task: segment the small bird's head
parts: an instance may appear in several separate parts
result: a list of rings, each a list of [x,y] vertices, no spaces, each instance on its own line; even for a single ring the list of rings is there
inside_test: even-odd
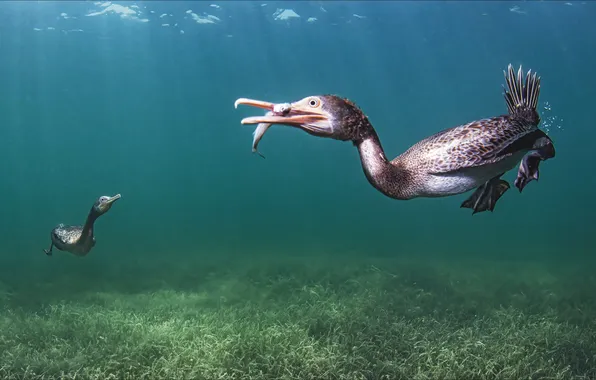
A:
[[[114,202],[121,198],[121,194],[117,194],[113,196],[100,196],[96,201],[93,206],[92,210],[96,216],[100,216],[104,214],[109,211],[112,206]]]

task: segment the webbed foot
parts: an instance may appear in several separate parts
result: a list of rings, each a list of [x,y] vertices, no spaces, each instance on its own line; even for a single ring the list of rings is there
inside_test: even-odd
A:
[[[524,156],[520,164],[516,180],[515,179],[514,185],[518,188],[520,194],[527,184],[533,180],[539,180],[539,163],[555,156],[554,148],[552,144],[546,144],[545,146]]]
[[[510,187],[509,183],[501,178],[500,180],[500,175],[493,178],[477,188],[473,194],[461,204],[460,208],[469,208],[473,210],[473,214],[485,211],[493,211],[496,204],[499,199]]]
[[[52,256],[53,252],[52,250],[53,248],[53,243],[49,249],[43,249],[44,253],[48,256]]]

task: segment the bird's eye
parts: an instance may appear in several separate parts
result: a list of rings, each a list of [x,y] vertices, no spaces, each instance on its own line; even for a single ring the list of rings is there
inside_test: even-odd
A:
[[[100,202],[104,202],[107,201],[107,197],[103,196],[101,197],[100,198]]]
[[[308,103],[310,107],[315,108],[319,107],[320,105],[320,100],[316,98],[311,98]]]

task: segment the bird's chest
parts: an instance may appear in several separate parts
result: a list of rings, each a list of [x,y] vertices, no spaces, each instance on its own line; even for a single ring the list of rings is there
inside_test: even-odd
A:
[[[437,197],[448,196],[462,193],[472,189],[485,182],[480,178],[474,176],[457,173],[459,174],[441,175],[428,175],[424,183],[422,191],[421,191],[424,196],[431,197]]]
[[[65,250],[77,256],[84,256],[88,254],[95,245],[96,242],[95,237],[90,237],[86,239],[82,239],[78,241],[74,244],[68,246]]]

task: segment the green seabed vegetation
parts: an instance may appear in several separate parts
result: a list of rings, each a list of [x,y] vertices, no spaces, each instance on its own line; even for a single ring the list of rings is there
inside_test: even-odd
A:
[[[589,265],[581,269],[556,263],[481,261],[453,262],[423,259],[323,257],[292,258],[254,257],[214,261],[204,257],[163,263],[139,262],[93,273],[73,270],[72,274],[34,281],[28,279],[4,281],[0,293],[0,379],[157,379],[595,379],[596,375],[596,278]]]

